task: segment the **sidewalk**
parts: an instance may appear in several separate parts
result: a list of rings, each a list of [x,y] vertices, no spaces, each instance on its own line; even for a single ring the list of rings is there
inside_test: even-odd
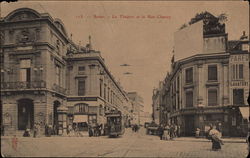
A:
[[[196,142],[194,141],[201,142],[207,142],[211,141],[205,138],[201,138],[189,137],[177,137],[179,138],[174,138],[174,141],[189,141]],[[246,138],[222,138],[223,142],[228,143],[246,143]]]

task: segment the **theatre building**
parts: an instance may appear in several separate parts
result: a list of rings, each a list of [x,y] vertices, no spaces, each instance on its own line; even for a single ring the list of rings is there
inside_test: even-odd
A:
[[[166,102],[166,107],[168,119],[172,122],[181,126],[181,134],[184,136],[193,136],[197,128],[201,128],[201,136],[209,129],[209,124],[215,124],[222,132],[222,136],[246,136],[247,132],[247,126],[249,122],[249,105],[247,101],[249,94],[249,42],[248,38],[244,33],[239,40],[233,41],[228,41],[228,36],[225,32],[225,24],[218,23],[218,19],[209,13],[205,11],[203,18],[197,21],[185,28],[180,30],[175,33],[175,44],[174,57],[172,61],[170,76],[167,77],[166,85],[170,85],[165,88],[170,96],[169,101]]]
[[[124,92],[111,75],[104,64],[104,60],[101,57],[99,52],[92,50],[90,43],[85,47],[75,45],[69,37],[65,28],[61,20],[52,18],[48,13],[41,13],[29,8],[21,8],[11,12],[4,18],[0,19],[0,28],[1,46],[0,50],[1,70],[1,127],[4,127],[5,135],[22,134],[25,129],[33,129],[34,123],[39,123],[43,134],[45,125],[51,125],[55,130],[55,134],[64,134],[68,124],[81,122],[83,126],[87,123],[92,122],[104,123],[104,112],[116,108],[129,116],[128,110],[123,111],[125,106],[128,106],[128,99]]]

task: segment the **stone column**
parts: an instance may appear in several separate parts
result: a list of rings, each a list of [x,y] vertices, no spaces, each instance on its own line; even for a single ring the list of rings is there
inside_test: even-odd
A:
[[[197,87],[198,85],[197,92],[198,96],[197,98],[198,106],[200,105],[204,105],[203,100],[203,94],[204,90],[203,86],[204,87],[203,85],[206,83],[203,82],[204,80],[203,68],[203,64],[202,63],[198,63],[197,67],[198,69],[198,82],[196,83],[198,83]]]
[[[223,69],[222,75],[223,77],[223,82],[222,86],[223,90],[222,101],[222,105],[224,106],[228,104],[229,102],[229,81],[228,62],[224,62],[222,63]]]

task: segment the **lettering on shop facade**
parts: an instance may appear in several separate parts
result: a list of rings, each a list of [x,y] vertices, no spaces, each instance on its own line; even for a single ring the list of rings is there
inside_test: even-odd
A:
[[[232,81],[231,84],[231,86],[248,86],[248,82],[244,81]]]
[[[97,101],[97,97],[76,97],[74,98],[67,98],[67,101]]]
[[[243,54],[241,55],[235,55],[231,56],[231,60],[230,58],[231,62],[248,62],[249,60],[249,59],[248,55]]]

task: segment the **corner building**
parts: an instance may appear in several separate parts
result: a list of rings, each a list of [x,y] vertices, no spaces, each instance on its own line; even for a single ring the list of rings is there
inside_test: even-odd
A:
[[[228,41],[225,31],[225,25],[218,23],[212,24],[206,21],[219,21],[214,16],[206,12],[204,18],[181,30],[175,34],[175,49],[170,76],[167,77],[166,92],[170,94],[170,98],[166,106],[168,113],[168,117],[172,122],[181,126],[181,134],[184,136],[193,136],[197,127],[201,129],[201,136],[209,129],[209,124],[216,124],[222,131],[222,136],[246,136],[247,132],[248,119],[249,115],[249,107],[247,100],[249,93],[249,42],[248,37],[243,34],[240,40],[234,41]],[[190,48],[190,46],[195,46]]]
[[[1,127],[4,127],[4,131],[5,135],[14,135],[12,134],[22,135],[24,130],[27,128],[33,129],[35,122],[40,123],[41,127],[41,133],[44,134],[45,125],[51,125],[55,130],[55,134],[61,135],[66,133],[66,126],[74,123],[81,123],[82,130],[86,130],[85,125],[90,122],[105,123],[105,112],[114,109],[121,111],[123,115],[129,119],[130,115],[129,110],[123,107],[131,107],[125,92],[119,86],[107,69],[99,52],[93,50],[90,42],[86,47],[78,46],[69,38],[63,23],[60,19],[54,19],[47,13],[41,13],[29,8],[21,8],[11,12],[5,17],[0,20],[1,50],[0,48],[1,70]]]

